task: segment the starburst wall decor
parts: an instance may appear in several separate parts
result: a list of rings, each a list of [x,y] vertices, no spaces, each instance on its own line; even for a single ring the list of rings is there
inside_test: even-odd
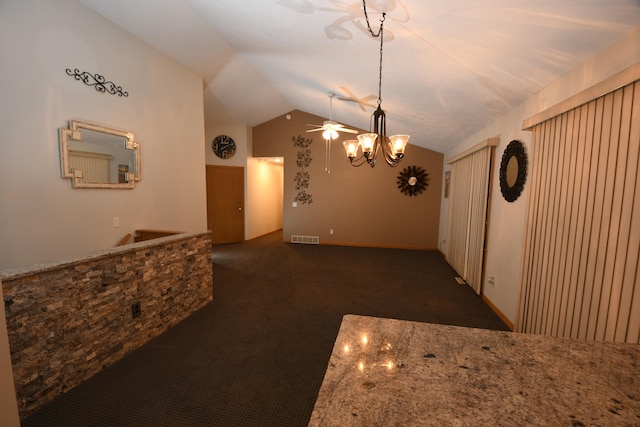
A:
[[[418,166],[408,166],[401,172],[397,178],[397,183],[398,187],[403,194],[410,196],[416,196],[424,191],[428,185],[428,173],[422,168]]]

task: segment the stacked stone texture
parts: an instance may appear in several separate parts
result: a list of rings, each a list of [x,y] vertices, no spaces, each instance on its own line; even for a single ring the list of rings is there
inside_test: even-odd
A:
[[[168,329],[211,301],[213,297],[213,283],[211,259],[211,243],[209,233],[192,233],[184,236],[169,237],[135,244],[93,257],[89,257],[15,277],[2,278],[2,282],[14,377],[21,418],[86,380],[99,371]],[[133,318],[132,304],[140,303],[140,316]]]

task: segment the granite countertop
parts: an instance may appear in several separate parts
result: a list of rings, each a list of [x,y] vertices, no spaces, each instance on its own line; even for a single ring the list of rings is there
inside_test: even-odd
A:
[[[640,425],[640,345],[581,341],[543,336],[350,315],[346,315],[343,319],[310,421],[309,426],[344,426],[507,425],[571,425],[575,426],[606,425]]]

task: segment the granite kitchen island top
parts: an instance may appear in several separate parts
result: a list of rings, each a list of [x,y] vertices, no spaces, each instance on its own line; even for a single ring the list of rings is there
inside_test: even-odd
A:
[[[581,341],[518,333],[478,329],[351,315],[346,315],[343,319],[310,421],[309,426],[413,426],[438,425],[469,426],[564,425],[583,426],[640,425],[640,345]]]

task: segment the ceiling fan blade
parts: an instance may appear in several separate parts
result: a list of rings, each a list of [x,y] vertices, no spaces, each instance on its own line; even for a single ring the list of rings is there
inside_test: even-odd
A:
[[[350,90],[344,86],[340,86],[340,89],[348,95],[346,96],[338,96],[338,99],[345,101],[356,103],[360,107],[362,111],[366,111],[366,107],[370,107],[375,110],[376,106],[370,102],[376,99],[376,95],[369,95],[365,97],[359,98]]]
[[[344,101],[356,103],[358,103],[359,102],[355,99],[350,97],[347,97],[337,96],[337,99]]]
[[[345,92],[347,96],[345,97],[338,97],[341,99],[350,100],[348,99],[354,100],[356,97],[354,93],[348,88],[345,86],[340,86],[340,89],[344,92]]]
[[[326,130],[323,128],[315,128],[317,129],[312,129],[305,131],[308,132],[313,132]]]
[[[341,132],[355,133],[359,133],[359,131],[347,128],[345,125],[339,123],[334,126],[334,127],[336,131]]]

